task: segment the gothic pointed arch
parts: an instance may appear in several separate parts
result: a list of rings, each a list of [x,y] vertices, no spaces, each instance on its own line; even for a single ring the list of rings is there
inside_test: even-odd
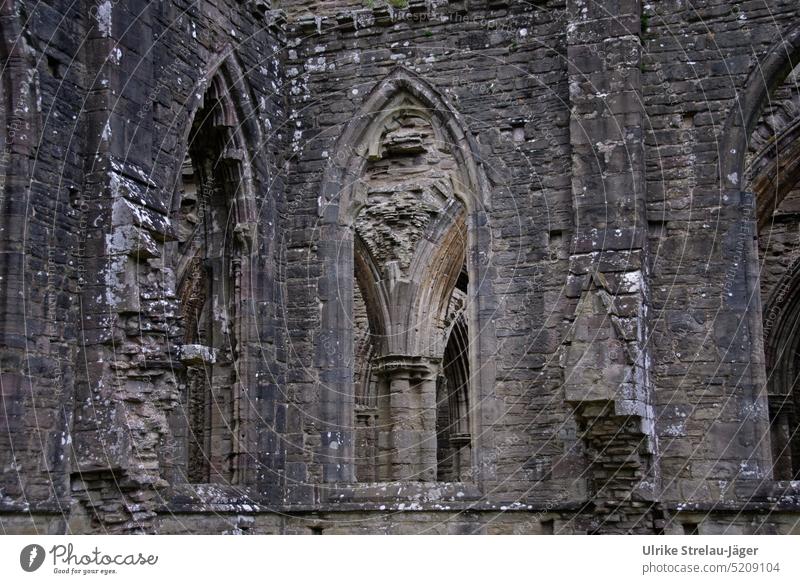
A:
[[[471,213],[479,206],[484,210],[490,207],[489,187],[477,146],[463,119],[438,91],[424,79],[403,67],[397,67],[369,93],[357,113],[347,125],[337,141],[335,155],[331,157],[331,163],[326,169],[323,181],[323,201],[322,212],[326,220],[336,220],[346,225],[354,213],[353,205],[358,205],[357,197],[359,193],[352,183],[360,176],[369,158],[377,155],[380,145],[378,132],[386,126],[388,119],[398,114],[398,109],[429,115],[432,122],[440,126],[443,137],[452,148],[452,154],[459,167],[460,194]]]
[[[195,130],[193,122],[200,116],[213,116],[212,123],[230,130],[224,145],[229,154],[241,159],[244,170],[244,180],[253,181],[258,177],[269,177],[264,157],[259,155],[265,142],[255,106],[255,100],[247,84],[245,72],[238,60],[232,46],[226,45],[209,64],[208,73],[200,77],[192,92],[187,111],[188,121],[180,137],[178,159],[184,161],[192,146],[192,135]],[[255,185],[248,185],[252,189],[247,192],[250,198],[245,200],[246,212],[255,217]],[[170,199],[173,212],[180,206],[180,190],[176,190]],[[219,103],[219,108],[202,113],[208,99],[215,100]],[[176,184],[181,180],[182,169],[178,168],[173,171],[171,184]]]
[[[799,373],[794,357],[800,346],[797,313],[799,288],[792,259],[798,249],[791,234],[794,225],[800,226],[792,209],[798,202],[797,188],[800,181],[800,136],[797,115],[792,113],[800,102],[796,79],[800,58],[800,27],[794,27],[778,40],[749,75],[743,90],[738,95],[724,128],[719,163],[721,190],[727,200],[737,204],[736,211],[746,233],[753,233],[753,245],[745,245],[743,262],[748,302],[746,325],[753,342],[749,368],[755,387],[766,389],[753,396],[754,410],[759,412],[755,433],[758,438],[757,447],[765,465],[765,471],[777,479],[793,478],[797,470],[799,425],[794,413],[795,383]],[[794,106],[783,112],[787,98]]]
[[[487,435],[481,432],[481,404],[493,392],[494,372],[490,362],[494,343],[489,311],[493,301],[486,258],[489,253],[488,184],[471,135],[460,116],[428,82],[403,68],[397,68],[375,87],[342,132],[322,182],[320,249],[337,253],[326,261],[319,289],[322,306],[322,338],[335,339],[339,350],[319,353],[322,405],[321,457],[326,481],[401,480],[437,481],[437,463],[437,402],[437,385],[443,377],[445,352],[454,329],[461,338],[457,353],[465,358],[470,375],[452,388],[465,394],[459,423],[469,441],[470,464]],[[374,342],[366,352],[361,342],[354,350],[353,313],[381,315],[370,334]],[[374,426],[363,428],[364,415],[355,420],[353,412],[364,402],[374,403]],[[451,323],[455,295],[464,306],[459,328]],[[358,376],[358,388],[369,387],[375,396],[366,400],[353,389],[354,370]],[[457,282],[463,282],[463,294],[457,290]],[[363,371],[369,371],[370,381],[364,381]]]
[[[173,450],[167,473],[173,483],[251,485],[256,481],[260,433],[254,395],[256,357],[260,340],[256,337],[256,305],[260,302],[258,278],[271,271],[271,250],[259,230],[261,207],[256,199],[267,170],[258,152],[263,140],[242,69],[231,50],[227,48],[197,85],[181,151],[181,167],[175,178],[171,214],[176,240],[166,245],[165,254],[175,273],[179,328],[174,340],[179,403],[170,416]]]
[[[779,39],[770,49],[763,60],[757,64],[746,80],[743,90],[737,93],[732,110],[729,114],[721,134],[725,139],[720,150],[719,167],[720,179],[723,189],[742,191],[746,185],[746,158],[748,147],[748,141],[773,91],[791,72],[800,62],[800,26],[795,26]]]
[[[800,180],[800,119],[798,122],[780,132],[773,142],[760,150],[744,172],[752,191],[756,194],[755,202],[758,229],[764,229],[768,225],[786,197]]]

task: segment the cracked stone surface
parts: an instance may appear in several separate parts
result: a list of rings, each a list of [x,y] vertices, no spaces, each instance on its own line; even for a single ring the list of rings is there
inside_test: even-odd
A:
[[[796,389],[800,297],[800,94],[797,90],[798,3],[616,1],[609,21],[608,3],[583,1],[345,0],[203,0],[185,11],[178,3],[99,2],[97,12],[60,0],[37,4],[15,0],[0,7],[3,61],[0,120],[0,523],[6,533],[482,533],[796,533],[800,504],[800,393]]]

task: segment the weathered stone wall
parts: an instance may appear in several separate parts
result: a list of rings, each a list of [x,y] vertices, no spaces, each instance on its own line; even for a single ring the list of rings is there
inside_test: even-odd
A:
[[[417,18],[395,21],[377,11],[363,10],[356,14],[359,24],[323,19],[319,34],[316,21],[301,25],[289,44],[287,70],[291,109],[298,111],[293,149],[297,166],[290,179],[287,198],[306,212],[298,218],[309,231],[293,230],[299,249],[313,244],[315,221],[326,210],[317,208],[322,173],[336,153],[335,143],[345,122],[358,114],[359,106],[384,77],[400,66],[425,79],[436,80],[436,86],[463,119],[475,139],[492,184],[491,207],[486,213],[492,229],[491,248],[481,250],[495,275],[492,284],[500,304],[494,316],[498,348],[494,358],[498,382],[487,406],[502,423],[487,431],[495,445],[485,455],[497,465],[486,489],[502,481],[500,498],[530,497],[533,479],[550,483],[552,461],[562,461],[565,449],[557,428],[566,415],[560,392],[561,373],[555,352],[564,322],[546,324],[547,315],[558,312],[559,292],[563,288],[566,247],[569,238],[570,194],[563,158],[545,155],[544,146],[567,153],[567,85],[562,54],[564,30],[555,23],[561,11],[522,11],[488,23],[482,11],[465,13],[452,4],[440,13],[417,12]],[[308,308],[316,307],[316,290],[307,283],[319,268],[297,267],[297,279],[288,279],[288,296],[298,302],[305,295]],[[293,346],[299,363],[307,362],[325,343],[315,339],[315,313],[303,325],[307,342]],[[308,377],[296,386],[300,396],[315,391],[314,371],[307,371]],[[298,404],[308,423],[313,423],[313,395]],[[313,459],[306,457],[307,470],[314,478]],[[453,38],[448,31],[457,21],[459,34]],[[560,485],[571,483],[565,470]],[[310,443],[306,456],[311,457],[315,446]],[[530,108],[531,103],[547,104],[540,108]],[[537,42],[523,42],[528,34]]]
[[[782,202],[783,221],[759,232],[757,191],[741,172],[722,171],[738,148],[736,112],[745,110],[755,70],[775,54],[779,35],[791,40],[799,13],[795,2],[594,2],[590,0],[350,2],[251,1],[139,3],[85,0],[80,6],[16,2],[3,7],[2,291],[0,524],[6,532],[307,533],[718,533],[796,533],[799,504],[796,484],[773,480],[761,321],[765,299],[784,276],[796,239],[796,191]],[[354,231],[369,245],[401,239],[381,268],[384,280],[445,289],[450,283],[408,272],[415,249],[429,245],[444,274],[468,259],[470,337],[470,475],[458,483],[378,480],[359,453],[354,386],[354,337],[364,338],[370,297],[359,289],[354,313]],[[229,480],[200,484],[175,479],[183,431],[171,423],[187,398],[181,371],[192,358],[184,349],[177,247],[182,172],[198,111],[214,116],[208,146],[234,172],[230,230],[222,230],[246,252],[238,261],[234,382],[230,388],[232,469]],[[429,214],[462,213],[464,234],[451,265],[406,191],[401,216],[389,195],[381,200],[392,230],[359,209],[362,184],[396,185],[423,171],[424,185],[457,202]],[[767,80],[779,105],[754,114],[750,159],[798,117],[786,71]],[[401,368],[422,392],[435,381],[436,353],[386,353],[381,376]],[[381,107],[395,107],[394,95],[427,121],[388,137],[380,131]],[[374,144],[401,154],[385,164]]]
[[[0,392],[3,410],[0,437],[0,505],[23,509],[46,505],[60,512],[69,508],[69,462],[72,434],[77,343],[81,330],[75,298],[79,285],[78,259],[81,245],[78,235],[85,226],[81,218],[85,132],[78,120],[85,94],[85,67],[80,52],[80,39],[85,33],[87,24],[78,7],[58,2],[35,9],[15,3],[4,3],[0,20],[2,39],[2,86],[3,109],[0,247],[2,254],[0,297]]]
[[[650,130],[646,135],[648,159],[647,175],[648,215],[652,267],[653,371],[657,400],[657,422],[664,497],[673,502],[748,497],[746,488],[734,495],[731,488],[734,483],[748,481],[762,487],[770,476],[769,452],[764,436],[768,425],[760,344],[760,308],[754,292],[754,213],[748,209],[753,203],[740,195],[739,177],[723,171],[719,155],[739,147],[731,142],[725,119],[744,108],[746,78],[766,55],[773,43],[792,28],[797,6],[777,1],[768,5],[706,2],[693,7],[667,1],[644,10],[643,92]]]
[[[24,57],[10,74],[14,99],[31,99],[25,108],[34,149],[27,171],[8,185],[16,187],[4,201],[4,216],[24,238],[8,242],[19,260],[4,262],[10,283],[6,304],[3,381],[9,444],[3,444],[3,502],[10,510],[43,505],[91,517],[91,529],[104,525],[127,531],[147,530],[155,515],[156,489],[167,487],[162,456],[169,444],[168,412],[176,406],[175,368],[180,366],[175,340],[177,308],[172,258],[164,256],[164,242],[174,238],[171,214],[192,117],[214,73],[220,71],[239,92],[243,132],[250,132],[247,157],[258,196],[259,249],[253,251],[266,262],[249,284],[248,309],[258,314],[249,346],[237,348],[256,364],[247,392],[258,417],[274,424],[282,375],[277,305],[279,294],[278,212],[283,188],[275,170],[281,152],[283,111],[280,31],[259,14],[232,2],[231,6],[89,2],[66,11],[57,7],[16,5],[27,25],[6,33],[7,43]],[[251,464],[253,480],[265,489],[280,482],[274,464],[262,464],[277,451],[274,429],[251,430],[254,451],[263,455]],[[27,300],[27,314],[17,312],[22,299]],[[18,87],[30,78],[30,91]],[[23,274],[31,278],[24,293]]]

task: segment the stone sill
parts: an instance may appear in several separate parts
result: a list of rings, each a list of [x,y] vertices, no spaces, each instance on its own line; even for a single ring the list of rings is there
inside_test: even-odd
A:
[[[665,500],[663,504],[664,508],[673,512],[726,512],[747,511],[796,512],[800,511],[800,481],[748,480],[737,480],[730,490],[730,497],[722,498],[716,501],[685,501]]]
[[[575,512],[581,508],[582,504],[566,503],[554,506],[533,505],[520,503],[464,502],[423,503],[405,503],[391,502],[379,503],[373,502],[360,504],[356,503],[312,505],[287,505],[273,506],[254,504],[193,504],[189,505],[171,504],[158,509],[158,513],[181,514],[213,513],[226,514],[317,514],[354,512],[365,513],[403,513],[426,512],[446,513],[481,512],[504,513],[512,512],[519,513],[544,513]]]
[[[212,484],[183,484],[173,486],[162,509],[174,512],[195,512],[215,510],[223,512],[269,512],[289,510],[319,510],[323,509],[350,510],[417,510],[423,507],[433,510],[448,510],[454,507],[465,508],[476,505],[485,506],[482,495],[475,485],[462,483],[398,481],[394,482],[359,483],[338,483],[309,485],[308,499],[303,501],[284,500],[281,504],[267,501],[263,495],[250,488]],[[500,505],[491,504],[490,508],[500,510]],[[512,505],[526,507],[525,503]]]
[[[317,500],[324,504],[359,503],[363,504],[426,503],[477,502],[484,497],[476,486],[469,483],[451,482],[391,481],[389,482],[357,483],[337,483],[318,485],[317,489],[318,493]]]
[[[0,501],[0,514],[24,514],[37,515],[42,514],[46,515],[53,514],[61,515],[69,513],[73,500],[62,500],[60,501],[51,501],[24,503]]]
[[[397,482],[358,483],[338,483],[314,485],[312,502],[292,502],[274,503],[265,500],[263,496],[247,489],[221,485],[179,485],[173,490],[172,496],[157,510],[161,513],[190,514],[195,513],[237,513],[244,514],[297,513],[388,512],[541,512],[577,511],[584,505],[586,501],[566,501],[555,505],[547,502],[521,502],[487,501],[475,485],[466,483],[422,482],[401,481]]]

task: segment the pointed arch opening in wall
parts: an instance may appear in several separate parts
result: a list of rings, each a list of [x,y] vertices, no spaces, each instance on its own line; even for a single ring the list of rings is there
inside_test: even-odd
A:
[[[800,253],[800,88],[798,82],[800,67],[796,67],[770,97],[770,102],[760,117],[749,144],[746,171],[747,184],[754,195],[757,214],[759,257],[761,265],[760,290],[765,302],[763,313],[764,353],[770,428],[769,437],[773,477],[777,480],[794,480],[800,477],[800,371],[798,356],[800,349],[800,281],[797,258]]]
[[[249,346],[253,341],[253,305],[254,254],[257,244],[253,163],[248,151],[253,140],[260,141],[248,110],[249,98],[242,91],[242,76],[232,57],[228,56],[221,63],[202,92],[186,141],[185,154],[172,211],[172,219],[176,229],[176,241],[167,244],[166,253],[175,271],[180,330],[176,340],[181,365],[177,377],[181,404],[171,412],[170,423],[174,446],[173,467],[169,472],[174,483],[207,483],[243,485],[253,481],[255,438],[254,415],[249,391],[252,386]]]
[[[798,302],[800,289],[797,285],[792,259],[800,249],[800,240],[791,242],[792,225],[800,228],[800,215],[796,211],[800,202],[800,119],[780,113],[783,85],[797,85],[792,79],[800,62],[800,27],[795,27],[782,37],[756,66],[736,100],[722,133],[727,138],[720,151],[720,183],[728,200],[740,201],[743,223],[754,226],[756,238],[753,246],[746,245],[744,261],[748,304],[747,326],[750,331],[753,345],[749,369],[757,387],[766,387],[766,403],[755,411],[768,411],[769,415],[759,433],[759,456],[771,463],[772,475],[775,479],[795,478],[800,467],[800,428],[795,410],[798,392],[796,381],[800,372],[795,361],[800,339]],[[764,393],[760,392],[756,400],[764,399]]]
[[[492,474],[488,465],[476,474],[478,452],[489,445],[481,406],[494,390],[494,333],[489,317],[493,300],[488,272],[489,234],[486,217],[488,187],[471,138],[455,112],[426,81],[399,67],[374,89],[341,136],[324,179],[320,236],[326,269],[318,287],[322,304],[322,336],[333,339],[340,351],[317,352],[323,386],[321,416],[326,425],[321,437],[325,481],[395,481],[478,480]]]
[[[765,108],[769,104],[770,96],[800,62],[800,27],[796,26],[785,34],[767,53],[766,57],[756,66],[747,79],[743,90],[737,93],[733,108],[725,123],[721,135],[726,137],[724,147],[720,151],[719,167],[720,185],[724,188],[743,192],[747,187],[746,158],[748,150],[748,143]]]

